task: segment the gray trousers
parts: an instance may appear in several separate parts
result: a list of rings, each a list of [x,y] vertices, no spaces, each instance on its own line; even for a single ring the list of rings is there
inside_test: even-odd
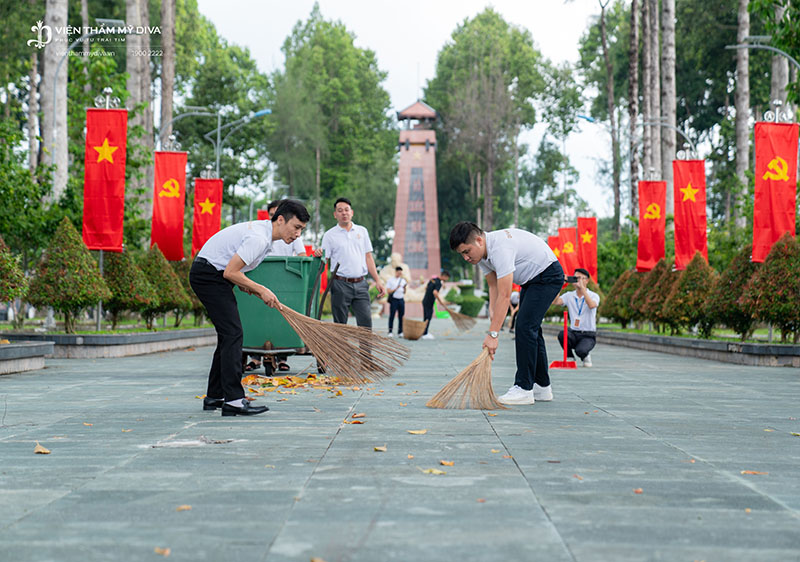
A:
[[[357,283],[352,283],[334,278],[331,285],[331,306],[334,323],[347,324],[349,311],[352,310],[358,326],[372,328],[372,321],[370,305],[370,300],[367,281],[363,280]]]

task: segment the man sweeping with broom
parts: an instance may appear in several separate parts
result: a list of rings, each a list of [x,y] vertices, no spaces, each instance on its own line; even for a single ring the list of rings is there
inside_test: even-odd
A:
[[[241,381],[241,369],[243,330],[233,289],[237,286],[246,293],[257,296],[268,306],[280,309],[281,305],[272,290],[248,278],[244,273],[254,269],[262,262],[277,239],[289,244],[299,237],[310,217],[305,207],[299,201],[285,200],[278,207],[269,221],[253,221],[232,225],[218,232],[206,242],[196,256],[190,271],[190,285],[205,307],[217,333],[217,344],[210,369],[207,391],[203,406],[204,410],[222,409],[222,416],[255,415],[269,410],[266,406],[254,407],[246,400]]]
[[[524,230],[512,228],[485,233],[476,224],[464,221],[455,225],[450,233],[449,246],[470,263],[479,265],[487,280],[492,315],[489,332],[482,344],[493,358],[498,346],[498,333],[508,310],[513,283],[521,285],[519,310],[517,314],[515,343],[517,368],[514,385],[498,399],[502,404],[515,405],[534,404],[535,400],[552,401],[552,396],[544,338],[541,332],[541,323],[547,310],[563,285],[564,273],[554,253],[542,239]]]

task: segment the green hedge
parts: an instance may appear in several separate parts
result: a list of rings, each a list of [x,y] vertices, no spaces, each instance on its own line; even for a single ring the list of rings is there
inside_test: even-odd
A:
[[[154,244],[141,262],[140,267],[148,280],[153,286],[158,297],[158,301],[141,309],[148,329],[153,329],[153,321],[156,316],[176,309],[181,314],[191,309],[191,301],[177,276],[174,272],[158,247]]]
[[[158,295],[141,270],[135,263],[130,253],[126,251],[120,253],[105,253],[104,258],[104,267],[103,276],[111,292],[111,298],[103,303],[103,308],[111,314],[112,329],[116,329],[120,313],[126,311],[139,312],[158,303]]]
[[[725,325],[740,335],[743,342],[751,336],[755,326],[755,317],[752,309],[740,302],[746,286],[751,277],[755,274],[761,264],[750,262],[751,249],[749,246],[742,249],[734,258],[728,268],[721,273],[703,308],[703,312],[707,322]]]

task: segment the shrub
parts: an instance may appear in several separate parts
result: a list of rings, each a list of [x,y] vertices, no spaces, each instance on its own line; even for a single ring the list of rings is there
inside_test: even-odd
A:
[[[460,304],[461,300],[461,296],[455,288],[451,288],[446,295],[444,300],[451,303],[456,304]]]
[[[635,305],[634,296],[641,286],[646,274],[631,270],[632,273],[624,285],[620,289],[616,306],[620,321],[625,327],[630,322],[642,319]]]
[[[26,295],[29,287],[28,281],[19,265],[19,259],[11,253],[10,249],[6,245],[1,236],[0,238],[0,302],[11,302]],[[21,315],[15,314],[14,317],[15,326],[19,326],[22,320]]]
[[[785,342],[789,333],[794,332],[796,343],[800,324],[800,262],[800,244],[788,233],[776,242],[762,265],[750,279],[740,300],[741,306],[753,310],[755,315],[759,320],[771,323],[780,329],[782,342]]]
[[[598,314],[611,320],[620,322],[623,328],[626,327],[628,319],[624,317],[620,314],[621,295],[622,289],[633,274],[633,270],[625,270],[614,283],[607,297],[601,300],[600,306],[598,308]]]
[[[682,272],[667,269],[649,294],[644,309],[646,312],[646,318],[652,321],[657,325],[665,324],[670,327],[671,333],[675,334],[680,332],[679,325],[673,320],[672,316],[665,314],[664,305],[673,288],[678,281]]]
[[[200,325],[205,314],[205,308],[191,287],[189,279],[189,275],[191,268],[192,260],[186,259],[179,261],[170,263],[179,280],[191,302],[191,310],[194,314],[194,321],[196,326]],[[183,317],[183,314],[176,314],[175,325],[178,328]]]
[[[660,315],[672,326],[688,329],[700,323],[703,337],[709,337],[714,322],[709,322],[705,319],[704,304],[711,293],[716,281],[717,274],[707,263],[702,255],[698,251],[683,272],[678,273],[678,277],[665,301]]]
[[[478,297],[473,294],[468,294],[466,295],[462,295],[460,303],[461,309],[461,313],[473,317],[477,317],[486,301],[484,298]]]
[[[75,333],[75,317],[84,307],[97,305],[100,300],[106,300],[111,297],[111,293],[99,271],[99,267],[84,244],[79,234],[66,216],[57,229],[39,264],[37,272],[31,282],[28,301],[36,307],[52,306],[55,310],[64,314],[66,333]]]
[[[153,321],[156,316],[173,310],[184,311],[191,310],[191,301],[182,286],[180,281],[159,249],[156,244],[149,249],[140,265],[141,269],[155,290],[159,300],[143,308],[142,313],[148,329],[153,329]]]
[[[137,312],[158,304],[158,295],[141,270],[133,261],[130,252],[125,251],[121,253],[107,253],[104,257],[104,267],[103,276],[111,292],[111,298],[104,302],[103,306],[111,315],[112,329],[116,329],[120,313],[124,311],[133,311]]]
[[[658,282],[664,274],[670,270],[670,266],[663,257],[650,271],[642,274],[641,282],[639,287],[633,294],[630,302],[636,320],[646,319],[651,320],[648,311],[648,301]]]
[[[755,326],[755,317],[751,308],[743,306],[739,301],[749,280],[758,269],[761,264],[750,262],[751,246],[748,245],[735,256],[728,267],[720,275],[704,306],[704,314],[709,322],[725,325],[740,335],[743,341],[751,335]]]

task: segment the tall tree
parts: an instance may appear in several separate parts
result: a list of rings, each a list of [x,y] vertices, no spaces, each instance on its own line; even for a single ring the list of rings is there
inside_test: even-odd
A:
[[[747,190],[748,181],[746,173],[749,168],[749,135],[750,131],[749,122],[750,111],[749,56],[747,49],[737,49],[735,101],[736,119],[736,175],[740,184],[735,202],[734,211],[736,225],[740,228],[745,226],[746,219],[740,210],[744,201]],[[738,15],[737,44],[743,44],[750,33],[750,16],[748,10],[748,0],[738,0]]]
[[[176,55],[175,40],[175,0],[162,0],[160,18],[162,56],[161,63],[161,89],[160,126],[159,134],[161,139],[166,139],[172,132],[171,122],[173,117],[173,99],[175,79],[175,59]]]
[[[652,121],[658,123],[662,122],[662,115],[660,99],[660,48],[659,25],[659,0],[643,0],[649,4],[649,27],[650,33],[644,38],[649,44],[649,51],[651,72],[649,84],[645,91],[650,103],[650,113]],[[652,144],[652,166],[656,174],[661,174],[662,167],[661,156],[661,147],[662,129],[660,124],[653,124],[650,132]]]
[[[643,137],[643,158],[644,178],[649,180],[651,171],[654,166],[653,154],[654,148],[653,126],[649,124],[654,120],[650,90],[653,72],[651,51],[652,45],[650,38],[652,33],[650,13],[651,5],[649,0],[642,0],[642,34],[643,38],[642,61],[642,92],[643,96],[642,103]]]
[[[44,72],[41,85],[42,130],[43,144],[42,163],[55,165],[52,196],[55,201],[59,200],[66,189],[68,173],[67,132],[67,88],[68,64],[62,64],[60,70],[58,67],[64,57],[65,45],[70,45],[66,31],[68,12],[68,0],[46,0],[45,24],[52,30],[52,40],[44,47]]]
[[[672,193],[673,177],[672,162],[675,158],[676,150],[676,92],[675,69],[676,62],[675,45],[675,0],[661,0],[662,4],[661,20],[662,42],[661,65],[661,113],[664,126],[661,132],[661,175],[663,180],[667,182],[667,193]],[[666,208],[667,216],[673,214],[674,198],[668,196]]]
[[[620,216],[621,212],[621,186],[620,171],[621,167],[619,137],[614,90],[614,69],[609,52],[606,30],[606,8],[610,0],[599,0],[601,9],[600,24],[601,43],[606,72],[606,82],[608,110],[612,151],[612,174],[614,201],[614,227],[618,237],[621,230]]]
[[[629,199],[630,203],[630,216],[636,216],[638,209],[638,187],[640,158],[639,141],[637,129],[638,125],[639,99],[639,41],[640,37],[639,30],[639,13],[638,0],[632,0],[630,14],[629,56],[628,77],[629,81],[628,98],[629,117],[630,187]]]

